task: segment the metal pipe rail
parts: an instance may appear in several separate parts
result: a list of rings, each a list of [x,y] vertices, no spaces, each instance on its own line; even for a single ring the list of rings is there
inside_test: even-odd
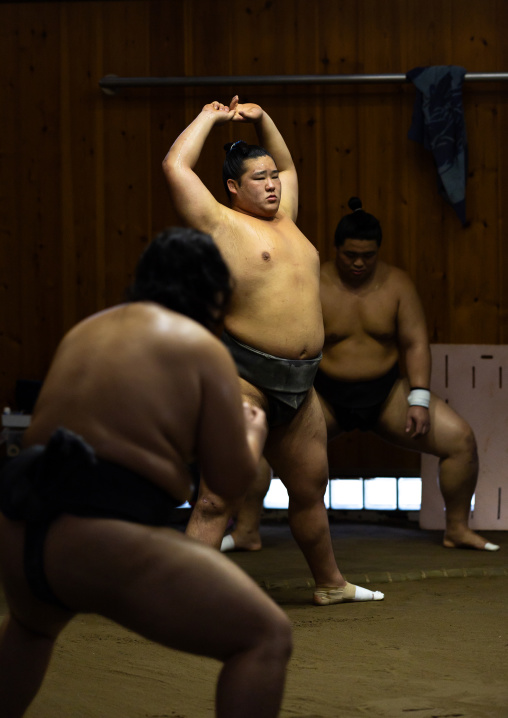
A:
[[[118,90],[126,88],[141,87],[153,88],[170,86],[191,87],[237,85],[306,85],[371,84],[410,83],[405,74],[343,74],[341,75],[274,75],[242,76],[207,76],[185,77],[119,77],[115,75],[108,75],[99,80],[99,85],[106,94],[113,94]],[[490,73],[466,73],[464,81],[508,81],[508,72],[492,72]]]

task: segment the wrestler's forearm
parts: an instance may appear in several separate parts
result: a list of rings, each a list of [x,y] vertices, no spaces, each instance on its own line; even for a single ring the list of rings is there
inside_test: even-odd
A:
[[[289,170],[294,168],[294,164],[289,150],[281,134],[273,121],[264,110],[260,121],[256,123],[255,128],[259,140],[259,144],[267,150],[272,156],[280,172]]]
[[[430,348],[427,343],[425,346],[421,345],[410,346],[406,348],[404,359],[409,383],[411,387],[429,388],[431,375],[431,357]]]
[[[163,161],[163,167],[165,172],[180,168],[185,169],[189,168],[192,169],[196,164],[201,154],[204,145],[215,123],[215,119],[214,115],[203,110],[188,127],[180,134],[171,147]]]

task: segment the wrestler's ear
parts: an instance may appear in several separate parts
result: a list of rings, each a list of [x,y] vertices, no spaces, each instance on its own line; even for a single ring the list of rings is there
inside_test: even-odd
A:
[[[229,190],[231,194],[236,195],[238,192],[238,183],[234,180],[230,178],[230,179],[227,180],[227,185]]]

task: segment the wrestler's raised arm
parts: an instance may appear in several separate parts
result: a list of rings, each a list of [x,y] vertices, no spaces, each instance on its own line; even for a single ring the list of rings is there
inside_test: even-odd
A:
[[[264,411],[258,408],[242,402],[239,383],[236,368],[228,350],[217,341],[208,343],[199,354],[199,361],[201,368],[201,394],[202,398],[197,443],[197,456],[204,479],[209,487],[217,494],[226,499],[234,499],[242,497],[256,477],[257,467],[262,455],[267,434],[267,424]]]
[[[232,122],[250,122],[254,124],[260,146],[267,150],[273,158],[278,169],[282,187],[281,202],[281,208],[295,222],[298,209],[298,181],[296,169],[289,150],[280,132],[271,118],[259,105],[248,103],[239,104],[237,95],[232,101],[230,107],[235,110]]]
[[[224,208],[214,197],[194,171],[194,167],[198,160],[206,140],[213,127],[228,122],[233,118],[235,110],[215,100],[204,106],[199,114],[174,142],[162,163],[163,171],[177,212],[184,221],[195,228],[211,234],[221,219]]]
[[[405,365],[410,386],[426,390],[430,389],[431,363],[431,356],[425,317],[422,305],[414,285],[405,272],[400,272],[400,290],[399,307],[397,319],[398,333],[398,342]],[[422,405],[408,406],[406,422],[406,430],[413,437],[427,433],[430,428],[430,419],[428,409]]]

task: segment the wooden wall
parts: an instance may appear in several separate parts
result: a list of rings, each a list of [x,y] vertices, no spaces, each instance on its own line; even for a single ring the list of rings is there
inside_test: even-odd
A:
[[[351,194],[360,195],[366,208],[380,218],[384,229],[383,258],[410,271],[425,304],[431,342],[500,344],[507,341],[508,282],[507,215],[508,130],[507,83],[465,83],[464,100],[469,146],[466,229],[436,191],[436,175],[431,155],[407,138],[415,92],[410,84],[374,85],[136,89],[108,97],[97,85],[104,75],[135,76],[379,73],[403,73],[418,65],[456,64],[472,72],[508,71],[508,4],[503,0],[228,0],[100,0],[85,2],[4,2],[0,4],[2,111],[0,115],[0,407],[12,401],[16,378],[42,379],[60,336],[80,318],[120,300],[140,252],[157,230],[178,222],[163,185],[161,162],[171,142],[206,102],[216,98],[226,102],[234,93],[265,106],[283,132],[299,169],[301,196],[299,224],[326,260],[330,257],[333,232]],[[197,168],[218,199],[224,197],[220,176],[224,144],[238,128],[217,128]]]

